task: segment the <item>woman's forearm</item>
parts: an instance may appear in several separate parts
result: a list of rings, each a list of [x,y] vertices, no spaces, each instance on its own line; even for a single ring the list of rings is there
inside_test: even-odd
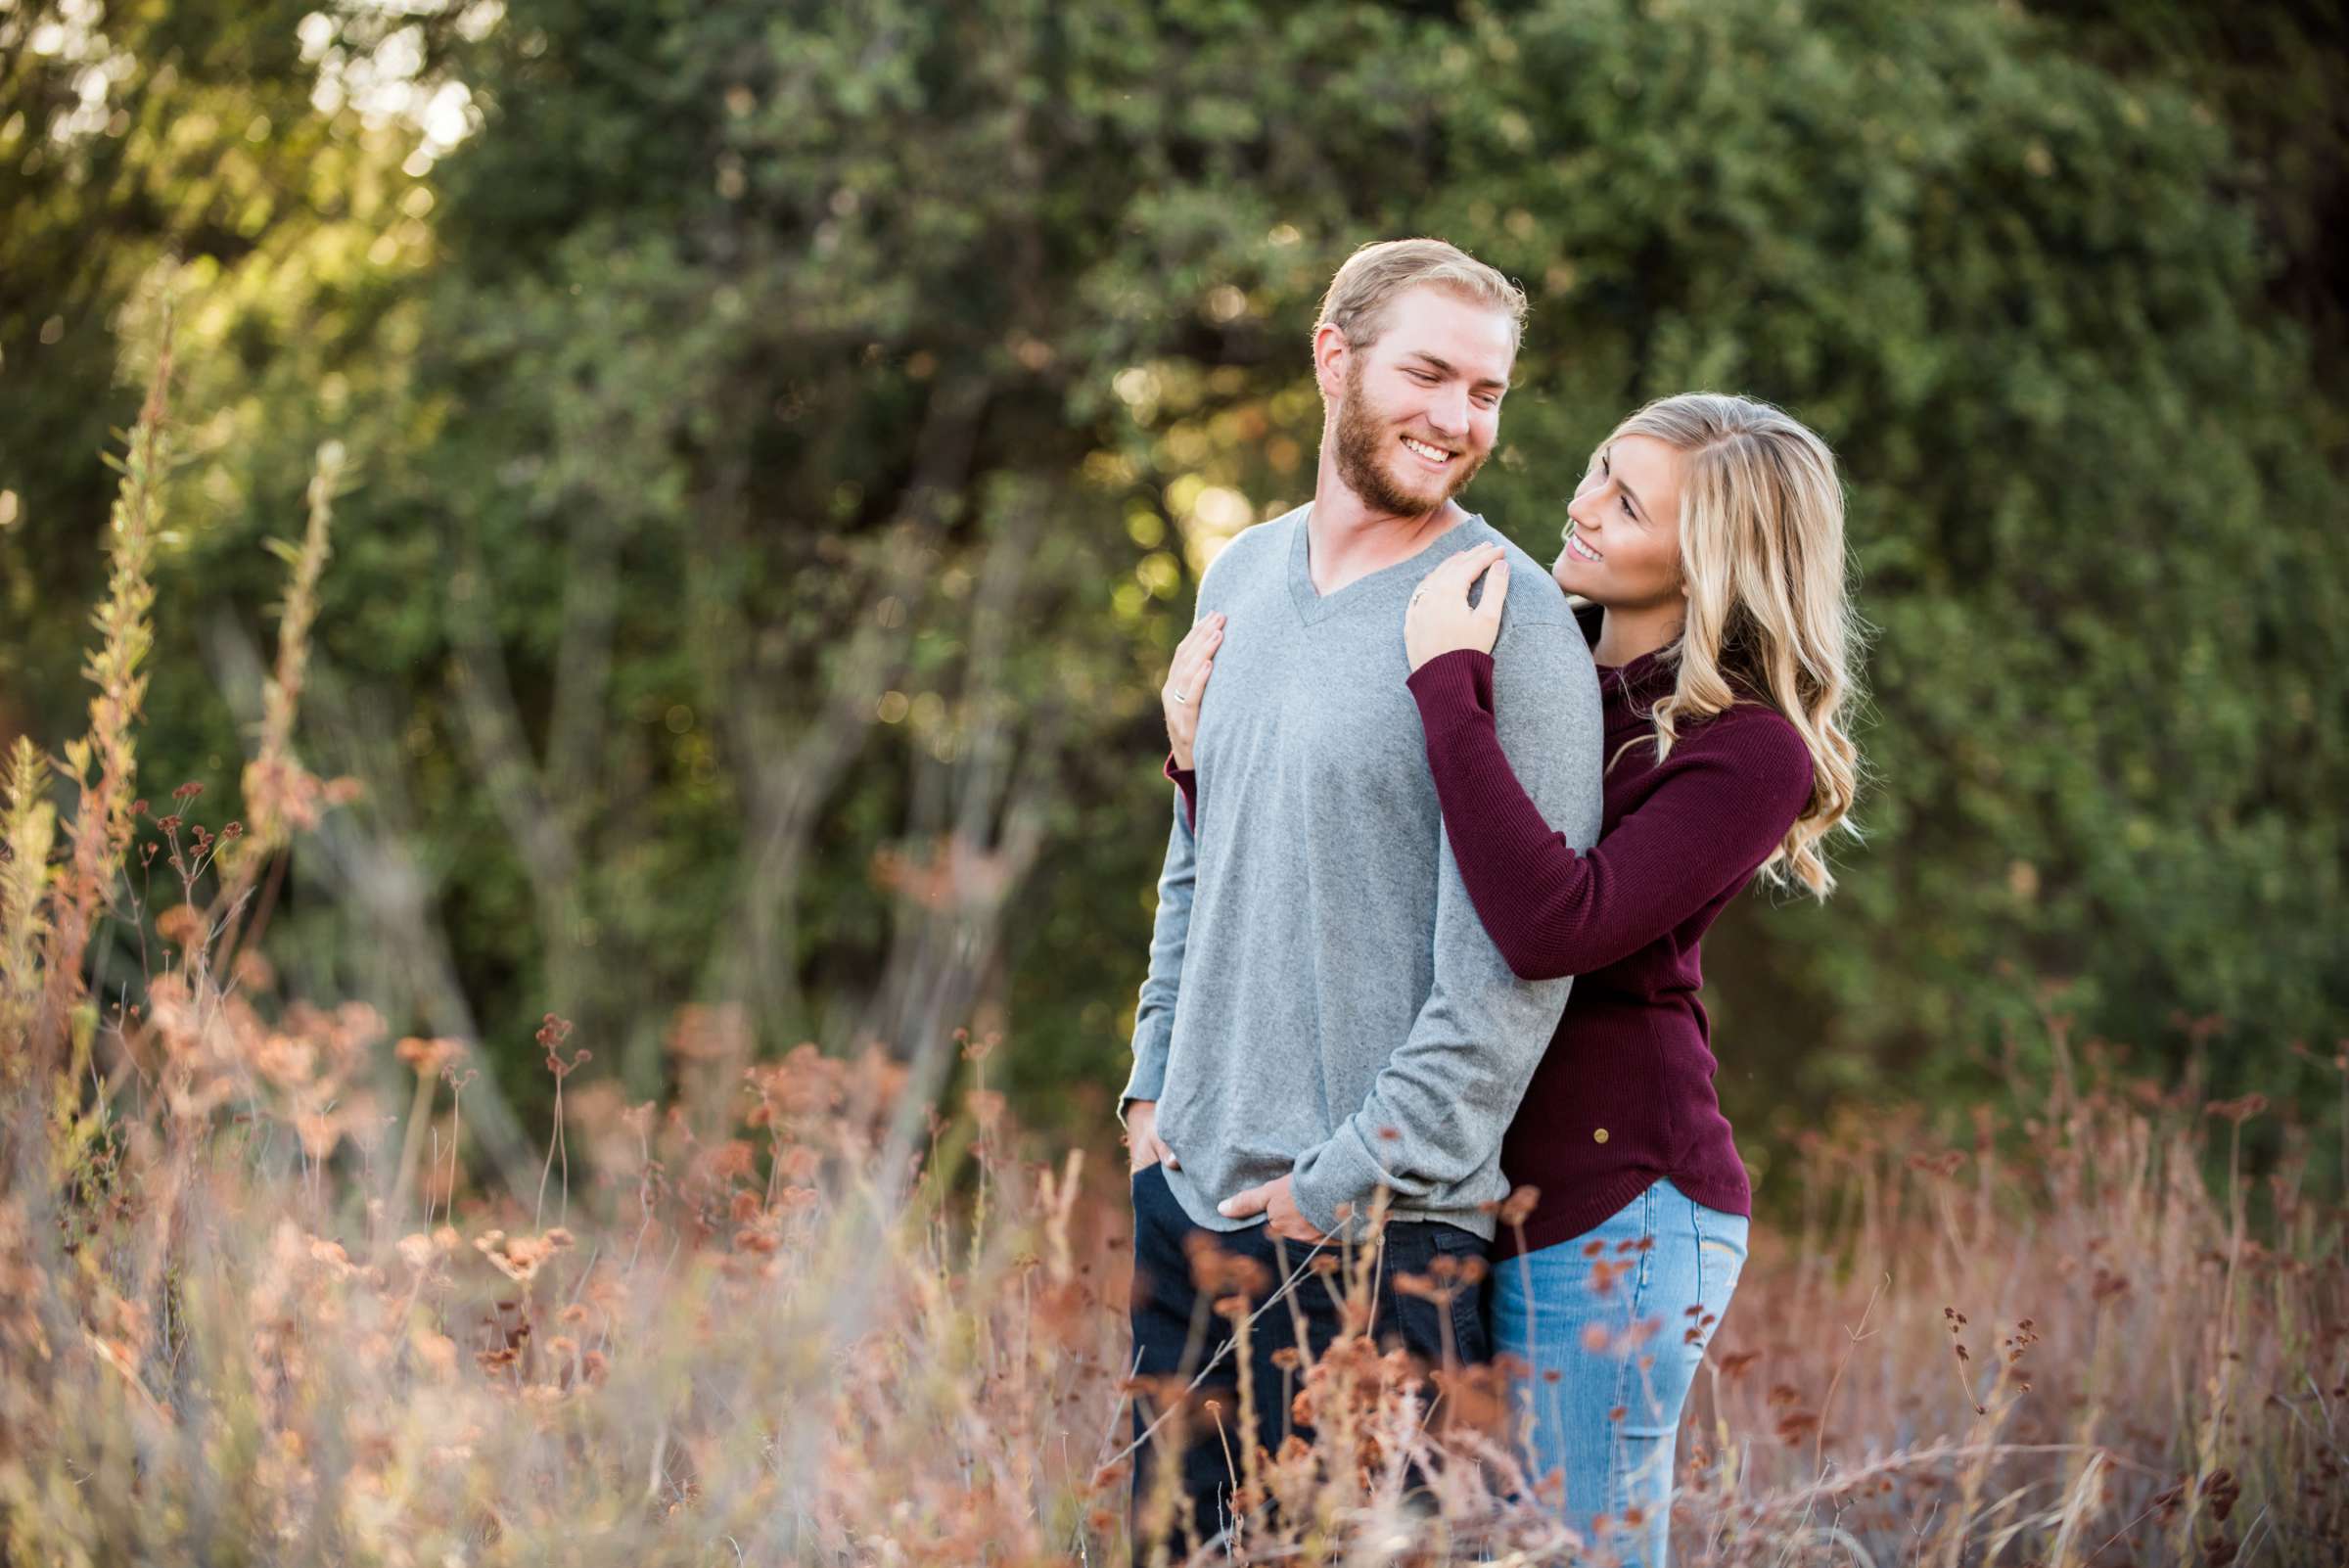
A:
[[[1523,787],[1501,747],[1493,712],[1489,657],[1462,650],[1431,661],[1409,680],[1426,730],[1428,757],[1453,855],[1488,934],[1521,979],[1550,979],[1606,967],[1666,934],[1753,871],[1780,841],[1808,794],[1809,758],[1777,737],[1728,750],[1684,741],[1641,799],[1589,852],[1578,852],[1546,820]]]

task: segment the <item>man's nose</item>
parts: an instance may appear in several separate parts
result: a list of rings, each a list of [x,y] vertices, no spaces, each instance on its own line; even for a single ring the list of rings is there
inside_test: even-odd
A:
[[[1468,401],[1465,390],[1453,387],[1439,390],[1431,399],[1428,408],[1428,415],[1431,425],[1447,435],[1464,433],[1468,424]]]

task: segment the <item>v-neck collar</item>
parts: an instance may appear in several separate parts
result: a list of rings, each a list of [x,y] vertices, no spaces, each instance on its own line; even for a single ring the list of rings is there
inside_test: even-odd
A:
[[[1481,514],[1470,513],[1409,557],[1360,576],[1324,595],[1313,588],[1309,558],[1311,503],[1294,514],[1295,523],[1289,555],[1288,576],[1291,598],[1302,623],[1311,626],[1341,611],[1358,598],[1357,590],[1407,572],[1421,577],[1445,558],[1465,545],[1471,525],[1484,523]]]

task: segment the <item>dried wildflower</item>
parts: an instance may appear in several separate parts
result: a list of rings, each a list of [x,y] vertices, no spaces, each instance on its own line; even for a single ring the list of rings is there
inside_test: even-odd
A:
[[[317,1048],[309,1039],[272,1031],[253,1054],[252,1063],[257,1073],[278,1087],[291,1090],[309,1085],[317,1076]]]
[[[1234,1293],[1262,1295],[1270,1287],[1270,1271],[1257,1259],[1226,1250],[1208,1233],[1195,1231],[1186,1236],[1183,1243],[1194,1287],[1212,1295]]]
[[[1780,1416],[1774,1427],[1774,1435],[1787,1446],[1797,1446],[1819,1427],[1819,1415],[1806,1409],[1793,1409]]]
[[[752,1052],[753,1038],[747,1012],[740,1002],[725,1002],[713,1005],[688,1003],[676,1010],[665,1041],[670,1054],[689,1063],[720,1063],[743,1060]]]
[[[344,1133],[339,1118],[321,1113],[306,1113],[296,1117],[296,1128],[299,1143],[305,1155],[313,1161],[323,1161],[331,1155]]]
[[[407,1037],[399,1040],[394,1047],[394,1057],[412,1068],[420,1078],[435,1078],[461,1059],[466,1048],[463,1041],[457,1038]]]
[[[1449,1292],[1436,1284],[1429,1276],[1412,1272],[1397,1272],[1390,1280],[1391,1287],[1399,1294],[1415,1298],[1441,1301],[1448,1298]]]
[[[410,1342],[421,1363],[436,1376],[446,1378],[455,1372],[457,1349],[453,1340],[435,1331],[420,1328],[412,1332]]]

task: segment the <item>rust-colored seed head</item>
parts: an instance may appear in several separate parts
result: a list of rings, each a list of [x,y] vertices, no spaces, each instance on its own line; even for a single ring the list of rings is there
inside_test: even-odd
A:
[[[1540,1196],[1539,1188],[1531,1185],[1518,1185],[1509,1195],[1500,1207],[1500,1218],[1503,1222],[1512,1226],[1522,1225],[1538,1205]]]

